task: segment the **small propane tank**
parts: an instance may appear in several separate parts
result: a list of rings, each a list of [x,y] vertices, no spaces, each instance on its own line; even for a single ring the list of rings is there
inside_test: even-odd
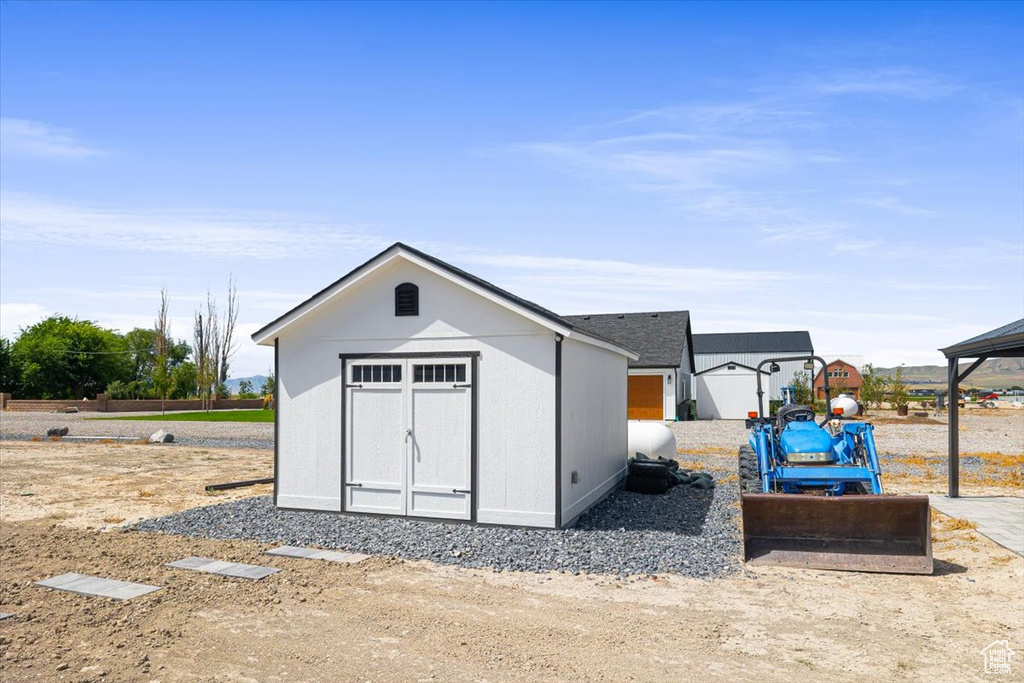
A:
[[[660,457],[671,459],[675,458],[677,445],[674,434],[670,428],[662,424],[647,422],[629,421],[627,425],[628,457],[635,457],[638,452],[643,454],[654,460]]]
[[[858,403],[854,397],[848,394],[841,394],[830,401],[830,413],[834,414],[834,409],[842,409],[842,413],[843,417],[851,417],[858,414],[860,408]]]

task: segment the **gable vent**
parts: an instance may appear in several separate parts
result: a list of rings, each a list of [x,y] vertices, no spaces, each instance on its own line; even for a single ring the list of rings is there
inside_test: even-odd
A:
[[[395,316],[418,316],[418,288],[415,284],[409,283],[402,283],[395,288]]]

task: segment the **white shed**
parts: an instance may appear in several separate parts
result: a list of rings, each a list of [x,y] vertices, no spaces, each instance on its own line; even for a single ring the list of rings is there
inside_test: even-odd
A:
[[[725,363],[717,367],[708,369],[696,374],[695,379],[698,414],[701,419],[746,419],[749,411],[757,411],[757,369],[738,363]],[[767,371],[761,370],[762,387],[765,386],[770,375]]]
[[[464,520],[481,523],[556,528],[566,526],[620,483],[625,474],[627,363],[638,356],[620,345],[579,328],[558,315],[413,248],[398,242],[254,334],[254,342],[276,348],[275,504],[283,508]]]
[[[700,373],[729,364],[737,364],[756,369],[761,362],[771,358],[813,355],[813,347],[809,331],[773,331],[769,332],[720,333],[693,334],[693,343],[696,372]],[[780,370],[762,379],[765,393],[765,411],[769,409],[769,400],[780,400],[782,387],[791,385],[797,372],[804,372],[804,361],[779,362]],[[705,380],[704,391],[711,391],[710,397],[712,402],[718,405],[727,405],[747,401],[745,385],[712,382],[710,386]],[[708,410],[704,410],[699,395],[696,409],[701,418],[712,417]],[[727,396],[721,393],[734,386],[738,393],[734,396]],[[695,394],[698,386],[695,376]]]

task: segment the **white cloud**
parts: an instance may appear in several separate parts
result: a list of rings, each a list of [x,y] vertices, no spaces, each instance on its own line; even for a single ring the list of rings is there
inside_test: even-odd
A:
[[[75,247],[90,246],[108,249],[182,254],[191,256],[272,259],[313,257],[329,249],[336,253],[369,251],[387,246],[386,241],[359,228],[326,223],[295,215],[228,213],[218,211],[136,210],[119,207],[97,206],[60,202],[25,194],[3,193],[0,197],[0,239],[11,242],[63,245]]]
[[[806,87],[816,93],[826,95],[872,95],[898,97],[914,99],[934,99],[948,96],[959,90],[959,86],[945,76],[921,69],[906,67],[888,67],[873,69],[849,69],[807,79]]]
[[[0,303],[0,336],[10,340],[16,337],[22,328],[28,327],[51,315],[52,311],[37,303],[12,303]]]
[[[937,216],[939,212],[932,210],[908,205],[899,198],[894,196],[874,196],[870,197],[863,197],[851,200],[854,203],[871,207],[890,210],[903,215],[910,216]]]
[[[104,152],[77,139],[71,130],[54,127],[42,122],[15,118],[0,118],[0,154],[6,155],[38,158],[79,159],[99,155]]]

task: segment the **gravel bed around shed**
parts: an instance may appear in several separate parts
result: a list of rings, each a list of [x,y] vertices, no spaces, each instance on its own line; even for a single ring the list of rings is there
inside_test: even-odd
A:
[[[574,528],[559,530],[500,527],[335,513],[277,510],[271,497],[263,496],[187,510],[161,518],[139,522],[134,530],[221,539],[243,539],[398,557],[473,568],[538,572],[556,571],[626,576],[669,572],[699,578],[715,578],[738,570],[741,552],[738,528],[737,489],[730,483],[706,491],[678,485],[664,495],[641,495],[620,489],[583,515]]]

